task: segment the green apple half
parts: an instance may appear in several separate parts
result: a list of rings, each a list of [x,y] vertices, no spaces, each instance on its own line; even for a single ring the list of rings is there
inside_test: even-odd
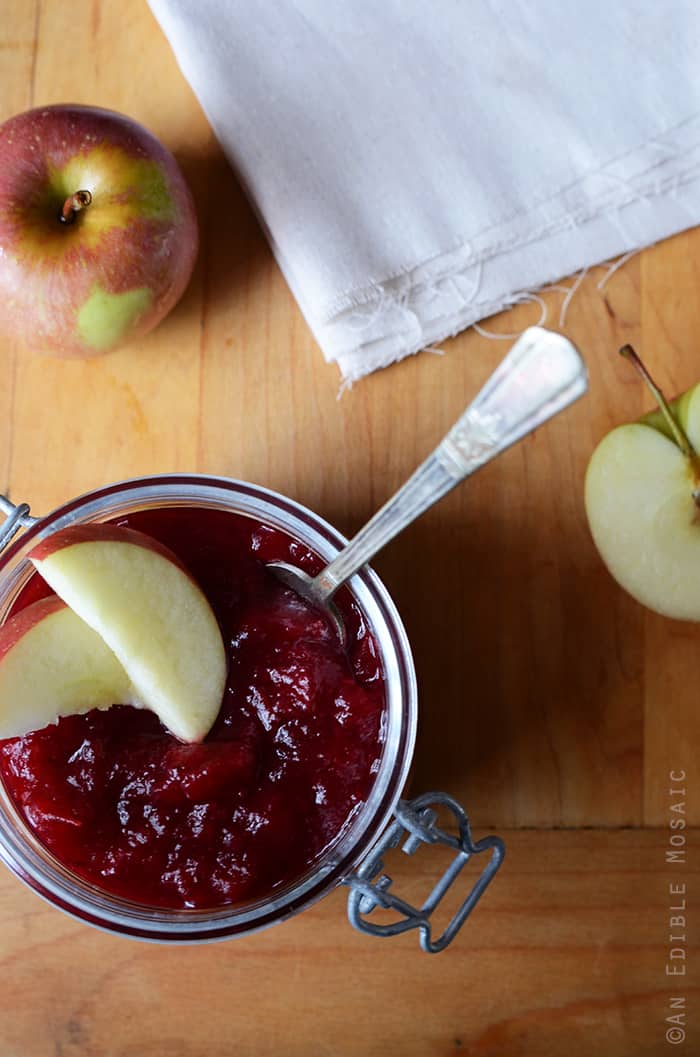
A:
[[[700,620],[700,522],[698,462],[695,452],[700,451],[700,384],[671,403],[634,423],[622,425],[606,435],[595,450],[589,464],[585,482],[585,507],[594,541],[611,574],[638,602],[661,614],[682,620]]]

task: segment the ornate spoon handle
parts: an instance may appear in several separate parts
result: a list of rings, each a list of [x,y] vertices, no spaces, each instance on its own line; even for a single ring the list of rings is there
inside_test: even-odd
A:
[[[394,537],[465,478],[579,398],[587,390],[587,376],[583,360],[573,344],[561,335],[538,327],[531,327],[524,332],[479,393],[438,446],[402,487],[372,518],[329,565],[314,579],[313,594],[321,602],[329,599],[336,590]]]

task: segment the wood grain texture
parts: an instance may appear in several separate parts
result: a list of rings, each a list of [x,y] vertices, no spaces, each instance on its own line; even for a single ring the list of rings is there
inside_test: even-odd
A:
[[[664,1041],[670,997],[687,996],[687,1039],[682,1053],[698,1053],[700,1030],[696,1014],[700,982],[667,978],[669,883],[682,875],[697,900],[699,834],[689,835],[695,868],[664,866],[665,831],[648,830],[613,832],[516,831],[507,835],[509,865],[483,901],[463,938],[441,956],[423,956],[411,934],[388,942],[354,934],[344,920],[344,895],[340,891],[289,923],[251,937],[206,947],[171,949],[114,938],[88,929],[28,896],[7,876],[0,878],[0,910],[3,922],[3,986],[0,996],[3,1057],[315,1057],[592,1057],[658,1057],[675,1049]],[[430,854],[394,869],[408,899],[418,899],[433,877]],[[696,939],[687,948],[690,965],[699,953]]]
[[[340,894],[283,928],[233,944],[186,951],[143,947],[95,933],[46,908],[5,873],[0,877],[2,1057],[222,1057],[231,1053],[370,1057],[381,1054],[627,1057],[664,1054],[665,979],[664,836],[659,830],[619,830],[668,824],[670,771],[685,771],[687,818],[700,826],[699,628],[648,615],[614,585],[595,553],[585,522],[581,488],[589,453],[606,431],[649,407],[638,380],[614,352],[625,341],[636,343],[669,394],[698,381],[700,232],[693,230],[634,257],[599,290],[606,269],[593,269],[571,299],[563,328],[587,356],[591,396],[492,465],[408,530],[375,563],[398,603],[414,646],[421,691],[421,716],[413,788],[444,788],[464,801],[478,829],[510,829],[508,863],[464,937],[440,959],[420,957],[412,937],[378,946],[348,931]],[[350,533],[404,480],[462,410],[509,346],[470,331],[444,344],[444,357],[424,353],[357,385],[338,400],[338,372],[324,363],[269,251],[250,209],[145,2],[0,0],[0,120],[31,105],[73,101],[113,107],[145,123],[175,152],[192,186],[203,243],[193,282],[179,307],[152,335],[123,351],[88,362],[60,362],[6,347],[0,369],[0,485],[39,514],[94,486],[139,474],[195,470],[244,478],[286,492]],[[537,320],[539,307],[524,305],[488,323],[493,332],[512,333]],[[564,293],[545,293],[550,322],[557,325]],[[398,874],[410,893],[422,880],[403,866]],[[683,991],[697,1003],[698,972]]]

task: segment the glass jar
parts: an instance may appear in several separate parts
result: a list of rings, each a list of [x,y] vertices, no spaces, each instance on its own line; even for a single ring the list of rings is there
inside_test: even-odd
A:
[[[504,848],[498,837],[488,837],[476,844],[471,839],[468,820],[459,805],[445,794],[427,794],[410,803],[399,800],[412,760],[417,720],[417,689],[412,654],[402,622],[384,585],[368,566],[348,583],[357,605],[361,608],[380,650],[386,689],[385,737],[380,764],[368,800],[342,833],[304,875],[258,900],[211,910],[160,909],[119,898],[78,877],[58,861],[28,829],[0,781],[0,858],[19,878],[54,905],[91,924],[127,936],[155,941],[202,942],[243,934],[277,923],[303,910],[342,882],[350,888],[348,911],[353,926],[376,935],[390,935],[417,927],[424,950],[441,950],[452,939],[500,865]],[[7,519],[0,530],[0,549],[23,527],[26,531],[0,556],[0,624],[5,620],[19,594],[35,570],[26,555],[39,540],[66,526],[107,520],[146,509],[180,506],[215,509],[249,516],[289,533],[329,562],[347,541],[331,526],[308,509],[279,494],[249,483],[200,475],[169,475],[119,482],[74,499],[44,518],[30,518],[28,507],[0,498]],[[391,881],[382,872],[381,855],[402,842],[409,853],[423,844],[446,844],[456,852],[451,865],[421,908],[412,907],[389,891]],[[489,851],[488,863],[446,930],[436,940],[431,937],[429,916],[472,854]],[[458,835],[437,826],[438,807],[446,808],[453,816]],[[395,913],[393,922],[379,924],[371,918],[378,906]]]

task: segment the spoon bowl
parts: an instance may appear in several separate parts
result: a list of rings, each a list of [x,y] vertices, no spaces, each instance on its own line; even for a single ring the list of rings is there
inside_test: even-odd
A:
[[[346,636],[345,627],[342,615],[328,593],[324,594],[318,583],[319,577],[312,577],[302,569],[282,561],[269,562],[267,567],[273,571],[279,580],[317,608],[321,609],[330,620],[336,630],[341,644],[345,646]]]

